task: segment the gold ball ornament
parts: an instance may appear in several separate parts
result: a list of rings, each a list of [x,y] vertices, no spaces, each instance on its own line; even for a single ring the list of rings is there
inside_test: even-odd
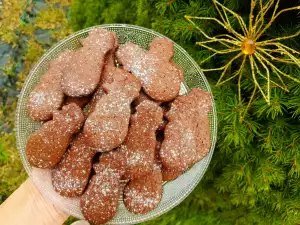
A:
[[[251,38],[246,38],[242,43],[241,48],[242,52],[247,55],[251,55],[255,53],[256,45],[255,41]]]

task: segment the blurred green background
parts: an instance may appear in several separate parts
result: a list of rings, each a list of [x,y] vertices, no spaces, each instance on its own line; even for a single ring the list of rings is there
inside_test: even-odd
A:
[[[221,74],[217,72],[205,73],[212,87],[217,106],[219,125],[218,143],[210,166],[204,178],[192,194],[181,204],[166,214],[145,224],[202,225],[285,224],[300,224],[300,171],[299,124],[300,106],[299,85],[294,82],[287,81],[289,93],[272,86],[271,104],[267,105],[260,95],[255,96],[255,100],[247,113],[244,121],[240,123],[240,115],[244,112],[253,88],[250,68],[246,66],[242,83],[243,103],[238,102],[236,79],[218,88],[214,85]],[[212,53],[194,44],[195,42],[204,39],[195,28],[184,19],[184,15],[218,17],[211,0],[131,0],[118,1],[108,0],[38,0],[34,1],[16,0],[2,0],[0,7],[0,120],[0,204],[27,178],[16,149],[14,131],[14,121],[17,98],[23,83],[32,67],[44,52],[57,42],[73,32],[94,25],[108,23],[129,23],[151,28],[169,37],[186,49],[198,63]],[[290,12],[276,20],[263,37],[267,39],[294,33],[299,30],[299,12]],[[239,13],[247,22],[251,0],[223,0],[224,5]],[[226,32],[219,25],[201,20],[198,25],[212,36]],[[300,79],[299,66],[277,64],[279,68]],[[217,67],[230,60],[230,55],[207,62],[206,67]],[[299,36],[284,43],[299,52]],[[280,2],[280,8],[300,5],[298,0],[290,0]],[[237,21],[232,17],[228,17],[235,29],[239,30]],[[270,13],[265,16],[270,17]]]

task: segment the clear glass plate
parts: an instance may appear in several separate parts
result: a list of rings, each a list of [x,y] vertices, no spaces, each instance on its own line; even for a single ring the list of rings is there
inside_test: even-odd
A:
[[[88,32],[93,29],[99,27],[115,32],[118,37],[121,44],[128,42],[132,42],[137,44],[146,49],[154,37],[166,37],[149,29],[144,28],[132,25],[118,24],[111,24],[109,25],[102,25],[88,28],[77,32],[66,38],[58,43],[46,52],[32,69],[24,84],[19,97],[16,115],[16,130],[17,146],[24,166],[28,174],[42,193],[48,200],[56,205],[62,210],[78,218],[83,219],[83,216],[80,211],[79,202],[79,198],[66,198],[59,195],[54,191],[51,182],[51,175],[50,170],[32,169],[26,158],[26,142],[30,135],[40,127],[40,123],[32,120],[29,118],[26,107],[29,94],[32,91],[36,84],[47,69],[49,61],[57,57],[59,53],[67,49],[76,49],[81,46],[78,40],[88,36]],[[215,146],[217,135],[217,120],[215,104],[212,97],[212,111],[209,115],[210,123],[211,147],[207,156],[182,175],[175,180],[164,184],[163,195],[162,199],[158,207],[149,213],[141,215],[137,215],[130,213],[120,200],[118,212],[114,219],[109,222],[109,224],[134,224],[149,220],[161,215],[173,208],[185,199],[189,195],[199,182],[203,176],[210,162]],[[199,87],[211,93],[211,90],[206,78],[197,64],[182,47],[174,42],[175,54],[173,61],[180,65],[184,70],[184,82],[181,89],[181,94],[185,94],[192,88]]]

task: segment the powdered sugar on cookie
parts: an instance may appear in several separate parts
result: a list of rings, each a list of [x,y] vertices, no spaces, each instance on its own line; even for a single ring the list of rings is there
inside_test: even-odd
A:
[[[117,58],[119,62],[123,65],[123,67],[137,76],[141,79],[143,88],[146,93],[153,99],[159,101],[165,102],[174,99],[179,93],[180,88],[180,84],[183,78],[182,75],[182,71],[170,61],[174,54],[174,47],[172,42],[167,39],[163,38],[155,38],[150,45],[149,51],[144,50],[138,46],[132,43],[127,43],[120,46],[117,52]]]

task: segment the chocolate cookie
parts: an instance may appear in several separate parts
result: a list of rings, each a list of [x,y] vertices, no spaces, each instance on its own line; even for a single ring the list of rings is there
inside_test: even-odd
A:
[[[165,114],[169,122],[166,126],[164,134],[164,140],[161,147],[160,156],[162,163],[165,169],[175,171],[179,173],[190,167],[195,163],[199,161],[208,153],[210,145],[210,136],[209,121],[207,113],[211,110],[210,94],[200,89],[195,88],[186,96],[180,96],[175,99],[171,106],[171,109]]]
[[[160,151],[162,143],[164,139],[163,135],[163,131],[161,130],[160,130],[157,135],[156,138],[156,143],[155,160],[156,164],[160,166],[161,168],[162,176],[162,180],[165,181],[171,181],[175,179],[180,175],[183,173],[180,171],[169,170],[163,167],[162,164],[160,157]]]
[[[133,104],[135,107],[139,105],[139,104],[145,100],[148,100],[155,101],[152,99],[142,90],[139,95],[134,101]],[[157,103],[159,103],[158,101]]]
[[[81,41],[83,47],[77,50],[72,52],[71,56],[71,60],[64,67],[61,81],[61,85],[64,93],[69,96],[75,97],[84,96],[88,95],[94,92],[97,87],[100,80],[101,75],[102,71],[105,61],[105,55],[113,48],[115,43],[115,39],[113,33],[109,31],[102,29],[98,28],[93,30],[89,32],[89,36]]]
[[[175,67],[176,67],[177,70],[179,74],[179,76],[182,82],[184,79],[184,71],[182,67],[177,64],[173,62],[170,63]]]
[[[99,172],[102,170],[106,169],[110,170],[120,178],[124,175],[126,167],[126,163],[127,153],[126,149],[122,148],[118,148],[117,150],[113,150],[108,152],[102,153],[100,157],[99,158],[99,163],[95,169],[97,173],[97,171]]]
[[[92,99],[89,105],[89,114],[93,112],[96,106],[96,104],[100,99],[104,95],[106,94],[104,90],[103,85],[105,83],[112,83],[113,81],[113,75],[118,72],[117,68],[113,66],[105,65],[104,70],[103,68],[101,79],[99,85],[99,86],[93,95]]]
[[[91,96],[75,97],[73,97],[67,96],[64,102],[64,105],[68,105],[69,104],[74,103],[78,106],[83,109],[91,100],[92,99]]]
[[[167,169],[163,167],[162,168],[162,179],[163,181],[167,181],[167,182],[171,181],[175,179],[183,173],[182,171],[176,171],[171,169]]]
[[[78,135],[71,144],[70,148],[65,154],[63,158],[59,164],[52,170],[52,183],[54,188],[56,192],[63,196],[70,197],[81,196],[83,193],[88,183],[90,174],[92,166],[92,160],[96,152],[91,150],[85,143],[85,139],[82,135]]]
[[[131,110],[130,107],[131,102],[138,96],[140,89],[140,81],[133,75],[121,69],[114,68],[113,77],[113,82],[104,84],[103,87],[107,94],[105,95],[96,102],[94,109],[87,118],[83,130],[84,135],[87,137],[87,141],[90,146],[100,152],[103,152],[111,150],[119,146],[124,140],[127,133]]]
[[[174,56],[174,44],[169,40],[165,38],[163,38],[157,37],[156,39],[155,37],[149,45],[149,53],[156,55],[160,58],[165,61],[170,61]]]
[[[165,102],[169,101],[173,99],[179,94],[180,86],[183,78],[182,75],[182,70],[177,69],[178,65],[175,66],[173,62],[170,61],[174,54],[174,47],[172,42],[165,38],[155,38],[150,45],[149,51],[145,51],[138,46],[132,43],[126,43],[120,46],[116,54],[118,61],[122,64],[124,68],[140,78],[142,82],[142,86],[144,91],[153,99],[157,101]]]
[[[42,77],[39,82],[31,93],[30,92],[27,108],[30,117],[34,120],[40,121],[47,120],[51,119],[54,111],[59,109],[63,103],[64,97],[60,82],[61,77],[63,68],[70,58],[71,51],[66,51],[61,53],[59,57],[51,62],[47,71]]]
[[[117,37],[115,33],[113,31],[112,33],[114,40],[114,45],[112,49],[110,50],[106,56],[105,61],[105,65],[112,66],[114,67],[115,65],[115,54],[119,45],[119,42]]]
[[[107,222],[112,219],[115,215],[117,211],[118,206],[118,202],[120,194],[119,178],[113,173],[109,170],[105,170],[103,171],[99,171],[94,175],[90,181],[86,191],[82,196],[80,202],[81,211],[84,216],[86,220],[93,224],[103,224]]]
[[[128,134],[125,141],[122,145],[127,151],[127,162],[126,171],[124,177],[127,179],[137,179],[143,176],[151,171],[153,167],[155,157],[156,137],[156,131],[162,121],[163,113],[162,115],[162,110],[156,103],[149,100],[145,100],[136,107],[136,112],[131,118],[131,124],[129,128]]]
[[[115,43],[119,41],[115,39],[116,37],[115,33],[102,28],[96,28],[90,31],[88,37],[80,40],[81,44],[82,44],[83,48],[86,48],[92,51],[97,55],[106,55],[111,49],[115,47]]]
[[[26,149],[26,153],[29,163],[33,166],[41,168],[52,168],[60,161],[64,154],[71,140],[73,134],[77,133],[82,125],[84,121],[84,117],[82,111],[76,104],[73,103],[63,107],[61,111],[57,111],[53,113],[53,120],[47,122],[42,125],[39,131],[34,132],[29,138],[27,142]]]
[[[131,180],[125,187],[124,192],[124,204],[129,211],[138,214],[143,214],[155,209],[158,205],[162,197],[162,175],[159,167],[155,165],[153,171],[149,173],[145,176],[135,180]]]
[[[115,66],[115,53],[118,47],[119,43],[118,44],[118,39],[115,33],[112,33],[113,36],[115,41],[114,46],[108,53],[105,58],[105,65],[103,69],[99,84],[97,89],[94,93],[92,99],[92,100],[89,105],[89,113],[91,113],[96,105],[97,101],[104,95],[105,95],[105,92],[102,86],[105,83],[111,83],[113,80],[113,75],[115,71],[116,67]]]
[[[102,86],[100,88],[99,86],[93,95],[91,101],[90,100],[88,107],[89,105],[89,107],[88,111],[87,116],[91,114],[95,109],[97,103],[105,94],[106,96],[106,94]]]
[[[97,89],[93,95],[92,100],[89,105],[90,105],[90,112],[92,112],[95,106],[97,101],[105,94],[105,92],[102,86],[105,83],[111,83],[113,80],[113,75],[116,69],[115,64],[115,56],[116,48],[117,50],[119,44],[118,39],[115,33],[112,32],[111,34],[113,35],[114,39],[114,44],[113,48],[109,51],[105,58],[105,65],[102,71],[102,73],[99,84]]]
[[[93,166],[96,174],[91,180],[87,190],[81,200],[81,208],[82,212],[87,220],[94,223],[99,224],[105,223],[114,217],[117,209],[119,196],[120,196],[120,177],[124,174],[125,170],[126,162],[126,151],[123,149],[119,149],[104,153],[103,152],[99,158],[99,163]]]

